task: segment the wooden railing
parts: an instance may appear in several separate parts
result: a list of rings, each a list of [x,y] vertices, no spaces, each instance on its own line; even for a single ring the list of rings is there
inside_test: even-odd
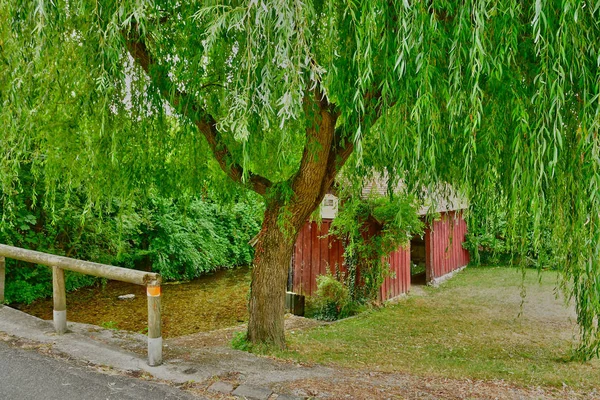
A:
[[[67,330],[66,305],[66,296],[64,270],[68,270],[94,276],[146,286],[147,290],[148,312],[148,365],[153,366],[160,365],[162,361],[162,348],[161,315],[160,307],[161,301],[161,278],[159,274],[140,271],[80,260],[4,245],[0,243],[0,303],[4,302],[5,272],[5,258],[9,258],[36,264],[41,264],[52,268],[53,284],[53,320],[55,329],[58,334],[64,334]]]

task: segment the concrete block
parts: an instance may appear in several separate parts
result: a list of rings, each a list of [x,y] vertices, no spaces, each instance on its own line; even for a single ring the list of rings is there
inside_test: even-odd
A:
[[[236,396],[254,400],[267,400],[272,393],[270,389],[263,387],[259,387],[248,385],[239,385],[236,389],[232,394]]]
[[[229,383],[221,381],[218,381],[214,383],[208,388],[209,391],[221,393],[226,394],[230,394],[234,389],[233,385]]]

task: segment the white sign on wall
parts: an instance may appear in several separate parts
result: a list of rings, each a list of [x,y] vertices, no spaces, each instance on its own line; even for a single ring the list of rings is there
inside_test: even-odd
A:
[[[338,207],[338,198],[331,194],[326,194],[321,205],[321,219],[333,219],[337,215]]]

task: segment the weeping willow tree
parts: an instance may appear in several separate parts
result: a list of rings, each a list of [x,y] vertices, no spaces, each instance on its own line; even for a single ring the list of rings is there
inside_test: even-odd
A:
[[[446,182],[462,193],[486,215],[492,215],[502,203],[508,216],[509,244],[515,253],[546,248],[541,241],[552,241],[552,259],[561,270],[559,284],[574,301],[581,330],[581,353],[588,357],[599,353],[600,275],[600,147],[600,0],[530,1],[508,0],[441,1],[389,0],[321,0],[180,1],[106,0],[0,0],[0,122],[2,127],[0,167],[4,214],[10,212],[10,194],[21,190],[17,172],[24,164],[42,179],[49,199],[54,190],[85,190],[91,206],[109,192],[123,196],[152,187],[173,194],[200,190],[205,176],[222,174],[219,186],[242,186],[263,196],[266,209],[253,263],[248,340],[284,347],[284,291],[293,244],[299,229],[320,203],[342,167],[357,179],[376,171],[405,181],[409,191]]]

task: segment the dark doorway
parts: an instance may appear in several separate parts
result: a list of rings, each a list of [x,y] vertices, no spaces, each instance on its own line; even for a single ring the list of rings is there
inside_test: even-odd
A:
[[[418,236],[414,236],[411,240],[410,244],[411,268],[411,285],[426,285],[426,248],[425,239]]]

